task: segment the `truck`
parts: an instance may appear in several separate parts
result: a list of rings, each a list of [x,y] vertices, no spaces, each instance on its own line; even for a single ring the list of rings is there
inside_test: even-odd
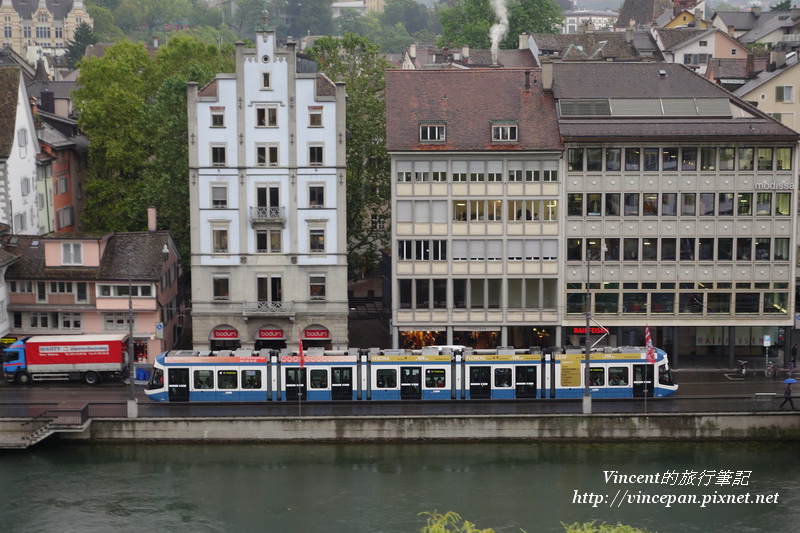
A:
[[[34,336],[22,338],[6,348],[3,369],[6,381],[27,384],[33,381],[62,380],[82,380],[88,384],[95,384],[105,379],[118,379],[127,376],[129,364],[127,346],[128,334],[113,334],[91,335],[80,335]]]

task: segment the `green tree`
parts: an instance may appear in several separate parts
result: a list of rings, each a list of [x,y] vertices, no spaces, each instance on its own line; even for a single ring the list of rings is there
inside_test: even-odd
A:
[[[452,7],[441,7],[440,12],[442,34],[439,44],[443,46],[468,46],[479,49],[488,49],[492,45],[489,33],[491,26],[496,23],[497,17],[489,0],[458,0]],[[516,48],[518,44],[518,36],[522,33],[557,33],[557,27],[563,18],[560,7],[551,0],[509,0],[508,5],[508,28],[501,45],[502,48]]]
[[[288,31],[291,36],[298,38],[308,35],[332,35],[334,31],[334,26],[331,6],[332,0],[287,0],[286,13],[288,17],[289,23]]]
[[[793,0],[783,0],[774,4],[769,6],[770,11],[790,11],[792,7]]]
[[[91,27],[85,22],[81,22],[76,29],[72,40],[67,41],[67,47],[64,54],[70,68],[74,68],[75,66],[83,57],[86,47],[97,43],[98,41]]]
[[[429,18],[427,8],[422,4],[414,0],[387,0],[383,14],[384,23],[388,26],[393,26],[399,23],[403,25],[408,33],[412,34],[427,27]]]
[[[347,220],[349,277],[356,280],[363,275],[377,270],[380,258],[380,248],[388,242],[390,215],[390,160],[385,143],[385,103],[384,99],[385,79],[384,72],[389,66],[379,52],[378,47],[365,37],[347,32],[342,38],[326,37],[318,39],[308,53],[318,64],[320,70],[333,80],[345,82],[348,96],[346,115],[349,136],[347,142]],[[371,224],[374,216],[381,223]]]
[[[608,524],[604,522],[599,524],[595,522],[581,523],[576,523],[570,524],[561,523],[566,533],[647,533],[647,530],[637,528],[619,523],[615,525]]]
[[[153,205],[158,208],[161,227],[170,229],[182,254],[189,257],[188,211],[188,157],[186,83],[195,80],[203,86],[219,72],[233,72],[234,51],[230,44],[221,48],[178,35],[159,49],[153,59],[142,45],[123,41],[107,49],[103,57],[89,59],[83,62],[74,97],[79,114],[79,124],[90,140],[90,165],[86,182],[87,204],[82,221],[88,231],[131,231],[145,229],[147,207]]]
[[[93,21],[93,32],[99,42],[115,42],[124,38],[124,33],[116,24],[114,15],[111,9],[105,7],[87,3],[86,8]]]

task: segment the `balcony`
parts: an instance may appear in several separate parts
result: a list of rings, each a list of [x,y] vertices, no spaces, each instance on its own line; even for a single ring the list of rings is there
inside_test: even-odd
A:
[[[279,224],[283,225],[285,222],[285,207],[250,207],[250,221],[251,225],[262,224]]]
[[[258,301],[254,302],[243,302],[243,316],[286,316],[294,314],[293,302],[271,301]]]

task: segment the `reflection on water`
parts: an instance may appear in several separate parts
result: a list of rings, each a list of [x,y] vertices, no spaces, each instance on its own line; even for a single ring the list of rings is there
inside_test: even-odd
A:
[[[41,445],[25,452],[0,453],[0,506],[6,531],[44,532],[61,531],[122,531],[415,532],[425,522],[419,511],[455,511],[482,527],[493,527],[499,532],[562,532],[561,522],[598,520],[624,523],[661,532],[709,531],[754,532],[795,532],[800,522],[800,488],[796,444],[732,443],[716,444],[337,444],[299,445],[233,444]],[[675,504],[667,509],[664,504],[625,503],[610,509],[611,498],[618,500],[627,489],[630,502],[654,495],[693,495],[700,502],[703,496],[737,495],[778,494],[778,504]],[[603,481],[606,469],[626,474],[678,473],[674,484],[617,484]],[[706,474],[700,485],[683,485],[692,471]],[[746,486],[733,486],[732,480],[751,470]],[[587,494],[608,499],[595,507],[585,502]]]

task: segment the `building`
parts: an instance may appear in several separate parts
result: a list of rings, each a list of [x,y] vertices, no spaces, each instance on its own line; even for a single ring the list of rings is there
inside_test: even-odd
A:
[[[6,269],[5,282],[8,293],[7,308],[10,325],[6,338],[16,338],[32,335],[126,333],[132,329],[136,360],[152,362],[159,353],[175,347],[181,336],[182,320],[182,300],[178,280],[181,274],[175,247],[168,232],[149,231],[92,236],[84,234],[56,235],[41,237],[6,234],[0,237],[3,253],[14,255],[15,261]]]
[[[573,34],[580,33],[583,28],[590,28],[600,30],[612,30],[618,18],[619,13],[607,9],[606,11],[594,10],[572,10],[563,12],[564,22],[561,28],[561,34]]]
[[[669,351],[675,364],[698,357],[722,356],[733,367],[735,358],[763,355],[767,339],[777,346],[794,324],[796,264],[796,206],[797,133],[683,66],[674,64],[544,63],[544,80],[552,79],[552,94],[559,111],[559,132],[565,144],[564,200],[562,245],[565,254],[562,275],[564,336],[580,344],[585,336],[587,301],[593,318],[611,331],[610,345],[643,344],[645,326],[649,326],[655,343]]]
[[[335,83],[316,71],[315,63],[296,57],[296,43],[288,42],[286,48],[277,47],[275,32],[266,28],[266,19],[256,32],[256,48],[247,50],[242,42],[236,45],[236,73],[219,75],[205,87],[189,84],[188,93],[192,276],[193,347],[219,349],[240,347],[271,348],[297,347],[300,335],[305,346],[337,347],[348,344],[347,318],[346,173],[345,84]]]
[[[705,74],[708,63],[711,58],[746,58],[750,52],[744,45],[728,34],[716,28],[705,29],[685,28],[678,29],[653,29],[653,36],[666,63],[681,63],[694,70],[701,76]]]
[[[393,171],[392,327],[396,347],[457,343],[474,347],[584,345],[589,311],[589,336],[608,328],[607,345],[641,345],[648,325],[655,343],[669,351],[676,366],[698,358],[724,358],[732,367],[736,358],[762,355],[768,338],[777,354],[794,326],[795,293],[797,133],[680,64],[554,61],[545,60],[541,70],[397,71],[387,72],[387,136]]]
[[[796,131],[800,130],[800,98],[794,96],[794,88],[800,88],[800,63],[797,50],[788,54],[784,51],[775,51],[770,53],[766,69],[752,75],[752,77],[734,91],[735,95],[751,103],[777,120]]]
[[[0,15],[3,19],[3,44],[7,44],[33,64],[42,56],[63,55],[78,26],[83,22],[93,27],[93,22],[82,0],[0,0]]]
[[[470,70],[399,70],[386,72],[387,147],[392,159],[392,333],[394,346],[414,348],[432,344],[460,344],[480,347],[550,345],[562,318],[559,309],[559,251],[562,148],[552,96],[543,92],[540,70],[513,69],[474,69]]]
[[[40,153],[35,124],[24,83],[21,68],[16,66],[4,65],[0,67],[0,101],[4,103],[0,108],[0,223],[9,225],[13,233],[24,235],[34,235],[39,233],[37,197],[37,191],[39,171],[37,160]]]

